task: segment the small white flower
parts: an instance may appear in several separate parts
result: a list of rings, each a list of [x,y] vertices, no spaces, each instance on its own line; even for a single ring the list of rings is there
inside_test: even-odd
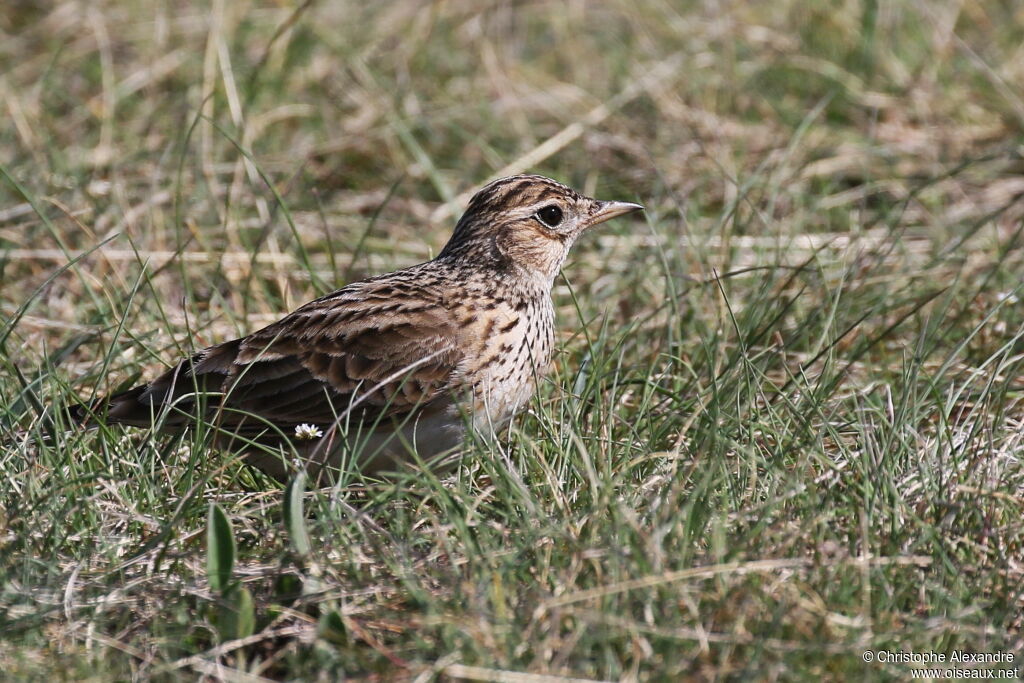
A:
[[[1019,297],[1015,293],[1011,291],[1004,292],[997,293],[997,301],[1001,303],[1004,302],[1011,304],[1015,304],[1019,302]]]
[[[295,438],[302,440],[311,440],[319,438],[323,436],[323,431],[314,425],[303,423],[295,427]]]

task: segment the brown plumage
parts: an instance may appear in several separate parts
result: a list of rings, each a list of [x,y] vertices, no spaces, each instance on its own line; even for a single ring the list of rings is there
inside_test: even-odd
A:
[[[504,424],[529,399],[551,358],[554,340],[553,310],[550,297],[553,281],[574,241],[586,228],[642,207],[633,203],[596,201],[546,177],[523,175],[493,181],[474,196],[445,248],[435,260],[351,284],[302,306],[279,321],[252,334],[202,350],[149,383],[106,399],[94,411],[108,422],[180,430],[195,422],[196,411],[217,428],[219,447],[246,451],[248,460],[277,478],[286,478],[295,453],[317,477],[329,466],[353,460],[366,472],[407,459],[412,448],[424,459],[448,451],[461,442],[466,422],[487,433]]]

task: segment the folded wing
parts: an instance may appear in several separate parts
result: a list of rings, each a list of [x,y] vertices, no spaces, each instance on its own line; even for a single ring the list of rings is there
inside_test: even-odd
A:
[[[199,404],[204,417],[233,432],[264,430],[271,424],[289,433],[296,425],[308,423],[324,427],[341,420],[360,425],[392,418],[400,419],[428,403],[449,398],[462,356],[456,343],[457,327],[441,301],[370,282],[346,288],[308,304],[281,320],[249,336],[210,347],[185,360],[154,381],[109,399],[107,421],[145,426],[151,424],[153,416],[167,409],[164,424],[171,428],[189,423]]]

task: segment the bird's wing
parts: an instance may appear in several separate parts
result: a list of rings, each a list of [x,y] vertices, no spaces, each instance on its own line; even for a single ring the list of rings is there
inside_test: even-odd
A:
[[[458,327],[441,299],[368,281],[351,286],[307,304],[281,320],[246,337],[208,348],[183,362],[149,384],[111,398],[107,414],[110,421],[149,425],[154,409],[174,400],[186,415],[194,409],[191,394],[214,392],[206,401],[205,415],[215,414],[221,427],[259,429],[270,423],[285,428],[304,423],[327,427],[337,420],[363,425],[385,418],[401,418],[415,409],[452,392],[462,355],[457,339]]]

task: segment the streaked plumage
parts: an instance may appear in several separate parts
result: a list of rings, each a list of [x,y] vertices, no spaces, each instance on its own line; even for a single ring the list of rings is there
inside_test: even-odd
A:
[[[574,241],[588,227],[642,207],[632,203],[596,201],[542,176],[516,176],[491,182],[474,196],[449,242],[435,260],[351,284],[307,304],[258,332],[202,350],[150,383],[109,398],[95,412],[109,422],[148,427],[159,417],[165,429],[178,430],[192,423],[198,402],[204,418],[219,427],[219,446],[246,451],[248,460],[277,478],[286,478],[292,445],[316,476],[324,464],[335,465],[353,458],[365,472],[406,460],[412,447],[424,460],[460,444],[467,415],[474,429],[488,432],[502,425],[529,400],[550,361],[554,344],[554,315],[550,295],[553,281]]]

